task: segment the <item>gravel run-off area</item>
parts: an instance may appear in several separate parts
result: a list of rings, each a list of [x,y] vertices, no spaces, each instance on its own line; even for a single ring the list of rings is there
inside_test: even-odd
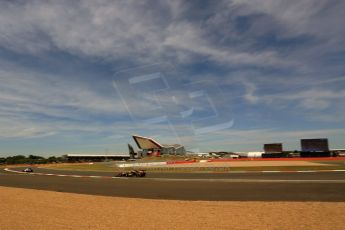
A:
[[[257,229],[333,229],[344,229],[345,223],[345,203],[319,202],[236,202],[186,201],[152,200],[96,196],[64,193],[4,187],[0,187],[0,230],[40,229],[44,230],[55,229],[175,229]]]

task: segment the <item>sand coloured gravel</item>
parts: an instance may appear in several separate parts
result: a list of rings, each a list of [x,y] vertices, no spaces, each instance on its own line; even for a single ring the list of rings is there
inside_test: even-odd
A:
[[[0,230],[40,229],[44,230],[55,229],[158,229],[196,229],[200,230],[207,229],[302,229],[344,229],[345,221],[344,215],[345,211],[345,203],[311,202],[227,202],[152,200],[96,196],[64,193],[4,187],[0,187]]]

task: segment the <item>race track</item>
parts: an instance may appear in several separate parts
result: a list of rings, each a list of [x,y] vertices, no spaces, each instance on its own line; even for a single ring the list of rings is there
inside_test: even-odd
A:
[[[0,174],[0,186],[16,187],[74,193],[112,196],[157,199],[190,200],[208,200],[249,201],[345,201],[345,172],[317,172],[295,173],[177,173],[149,173],[146,178],[113,178],[114,173],[98,172],[86,172],[42,169],[34,168],[35,173],[50,174],[50,176],[44,175],[20,174],[2,171]],[[23,168],[18,168],[13,170],[19,171]]]

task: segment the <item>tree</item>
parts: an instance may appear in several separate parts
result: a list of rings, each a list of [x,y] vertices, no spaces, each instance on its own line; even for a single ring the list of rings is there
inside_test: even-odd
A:
[[[48,158],[47,161],[49,163],[54,163],[58,162],[58,159],[54,156],[52,156]]]
[[[25,156],[21,155],[17,155],[15,156],[11,156],[6,158],[6,163],[9,164],[23,164],[27,163],[27,160]]]

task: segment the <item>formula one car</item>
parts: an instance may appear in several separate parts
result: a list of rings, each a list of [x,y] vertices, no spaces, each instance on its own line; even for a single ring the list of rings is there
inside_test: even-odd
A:
[[[119,173],[115,176],[118,177],[144,177],[146,176],[146,172],[143,170],[130,170],[132,171],[122,172]]]
[[[25,172],[30,173],[28,172],[33,172],[33,169],[31,168],[26,168],[21,171]]]

